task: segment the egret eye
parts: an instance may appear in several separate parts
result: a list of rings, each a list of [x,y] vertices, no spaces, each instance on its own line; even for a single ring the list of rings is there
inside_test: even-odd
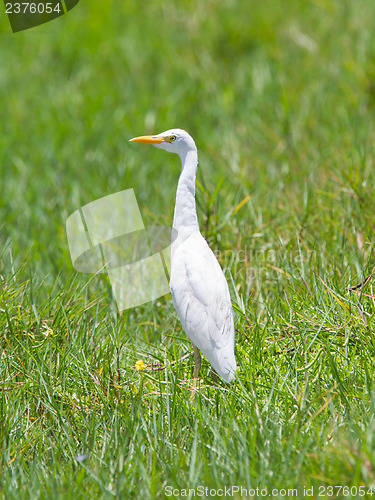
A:
[[[173,135],[169,137],[169,142],[172,142],[176,140],[176,136],[174,135]]]

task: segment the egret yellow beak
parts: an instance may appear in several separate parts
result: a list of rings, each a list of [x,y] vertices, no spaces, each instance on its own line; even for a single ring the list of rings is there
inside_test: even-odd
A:
[[[155,144],[159,144],[163,142],[168,142],[165,137],[158,135],[151,135],[149,136],[141,136],[130,139],[130,142],[137,142]]]

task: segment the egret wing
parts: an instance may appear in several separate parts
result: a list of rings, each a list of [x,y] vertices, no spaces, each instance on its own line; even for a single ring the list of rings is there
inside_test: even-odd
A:
[[[180,318],[183,328],[193,343],[199,347],[204,354],[215,349],[220,349],[229,344],[234,345],[234,332],[232,307],[227,282],[217,259],[200,233],[194,233],[174,250],[173,265],[171,271],[171,288],[174,304]]]

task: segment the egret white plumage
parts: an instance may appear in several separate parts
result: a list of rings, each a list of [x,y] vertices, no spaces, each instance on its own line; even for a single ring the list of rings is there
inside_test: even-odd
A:
[[[234,353],[234,328],[233,313],[228,286],[223,272],[214,254],[200,232],[195,204],[195,181],[198,162],[198,154],[194,140],[186,131],[179,129],[171,129],[160,134],[133,138],[132,142],[149,143],[161,149],[178,154],[183,164],[177,188],[173,227],[177,232],[177,237],[172,243],[170,285],[173,303],[185,332],[193,344],[195,357],[194,378],[194,387],[198,376],[201,362],[199,350],[204,354],[216,372],[227,382],[234,381],[237,366]]]

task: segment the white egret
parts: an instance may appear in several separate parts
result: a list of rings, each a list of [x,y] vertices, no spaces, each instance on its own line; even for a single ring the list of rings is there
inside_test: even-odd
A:
[[[193,344],[195,358],[194,377],[194,388],[196,383],[201,363],[199,348],[206,357],[216,372],[227,382],[234,381],[237,366],[234,354],[234,328],[233,313],[227,281],[215,256],[200,232],[197,216],[195,198],[195,181],[198,162],[198,154],[194,140],[186,131],[179,129],[172,129],[157,135],[135,137],[129,141],[149,143],[161,149],[178,154],[183,164],[177,188],[173,227],[177,232],[177,238],[172,242],[170,285],[173,303],[185,332]]]

